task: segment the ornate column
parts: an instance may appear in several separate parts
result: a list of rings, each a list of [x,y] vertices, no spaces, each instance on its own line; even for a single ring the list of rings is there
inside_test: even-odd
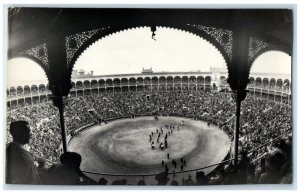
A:
[[[66,133],[65,129],[64,114],[64,101],[63,96],[52,96],[51,98],[55,106],[58,107],[60,119],[61,128],[62,144],[64,153],[65,152],[67,152],[67,146]]]
[[[231,88],[233,92],[232,96],[236,103],[235,117],[234,138],[233,142],[234,150],[234,165],[236,166],[238,163],[239,131],[240,125],[240,115],[241,103],[246,97],[247,92],[246,88],[249,81],[250,66],[249,63],[249,41],[250,37],[247,29],[237,27],[240,25],[237,25],[233,32],[232,56],[231,64],[228,64],[228,77],[227,81]]]
[[[247,90],[242,89],[238,89],[232,93],[232,97],[235,101],[236,102],[235,119],[234,136],[233,144],[234,150],[234,165],[236,166],[238,162],[238,150],[239,136],[240,118],[240,114],[241,102],[246,98]]]

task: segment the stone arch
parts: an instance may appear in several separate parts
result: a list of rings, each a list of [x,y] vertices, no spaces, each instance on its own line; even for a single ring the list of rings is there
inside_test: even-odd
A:
[[[18,86],[17,88],[17,92],[16,92],[18,96],[22,96],[24,93],[23,87],[22,86]]]
[[[132,77],[130,78],[129,79],[129,85],[136,85],[136,78]]]
[[[105,87],[105,80],[104,79],[100,79],[98,82],[99,87]]]
[[[31,93],[34,94],[38,94],[38,86],[36,85],[32,85],[31,88]]]
[[[203,84],[204,82],[204,77],[202,76],[198,76],[197,79],[197,83],[199,84]]]
[[[76,89],[83,89],[83,85],[82,81],[77,81],[76,84]]]
[[[263,78],[262,83],[263,87],[266,88],[268,87],[269,83],[269,79],[267,78]]]
[[[120,86],[121,81],[120,80],[119,78],[114,78],[113,81],[113,85],[116,86]]]
[[[160,76],[159,79],[159,84],[165,84],[166,82],[166,77],[164,76]]]
[[[151,78],[152,84],[158,84],[158,77],[155,76]]]
[[[98,84],[97,80],[91,80],[91,88],[98,88]]]
[[[126,87],[129,83],[128,79],[126,78],[122,78],[121,81],[121,85],[126,85]]]
[[[138,77],[137,80],[137,84],[140,85],[144,83],[144,79],[142,77]]]
[[[211,76],[206,76],[205,79],[205,84],[210,84],[211,82]]]
[[[24,88],[24,95],[29,95],[31,92],[30,86],[29,85],[25,85]]]
[[[272,46],[269,45],[262,49],[257,52],[249,61],[249,67],[252,68],[253,64],[257,58],[258,58],[262,55],[270,51],[277,51],[285,53],[289,55],[290,57],[291,55],[291,49],[285,46],[277,47],[276,48]],[[250,71],[251,73],[251,68]]]
[[[90,84],[91,85],[89,80],[86,80],[83,82],[84,88],[90,88]]]
[[[249,80],[249,86],[254,86],[255,82],[255,81],[254,77],[250,77]]]
[[[182,79],[182,83],[188,83],[189,79],[188,80],[188,76],[183,76]]]
[[[147,84],[151,84],[151,78],[149,77],[145,77],[144,79],[144,83]]]
[[[181,83],[182,80],[180,76],[175,76],[174,81],[174,83]]]
[[[262,79],[259,77],[258,76],[255,80],[255,86],[259,86],[259,88],[262,84]]]
[[[224,76],[220,76],[219,80],[220,78],[220,82],[223,86],[224,85],[228,82],[226,82],[226,77]]]
[[[196,83],[196,77],[194,76],[190,76],[188,81],[190,82],[188,83]]]
[[[276,82],[275,78],[271,78],[270,81],[270,89],[274,89]]]
[[[168,76],[167,78],[167,82],[168,84],[172,84],[174,79],[173,78],[172,76]]]
[[[106,86],[112,86],[113,84],[113,82],[111,78],[107,79],[105,81]]]
[[[283,85],[283,80],[280,78],[281,79],[277,79],[276,82],[277,89],[281,89]]]
[[[37,64],[38,64],[39,67],[42,68],[42,69],[44,72],[46,76],[48,82],[49,80],[49,76],[50,72],[49,68],[45,66],[43,62],[39,59],[31,55],[25,54],[21,54],[17,55],[10,59],[8,60],[11,60],[19,58],[23,58],[31,60]]]
[[[223,57],[227,65],[231,63],[231,57],[228,53],[228,48],[224,48],[221,43],[225,43],[223,39],[224,39],[222,36],[221,40],[223,41],[218,41],[216,37],[212,37],[215,36],[212,34],[216,34],[220,35],[222,33],[211,33],[204,29],[208,29],[210,28],[208,27],[203,26],[203,28],[199,28],[200,25],[191,25],[189,24],[176,26],[168,24],[163,24],[165,25],[159,25],[156,27],[161,27],[175,30],[179,30],[190,34],[195,35],[205,40],[217,49]],[[109,27],[103,26],[104,30],[100,30],[100,31],[92,35],[77,49],[69,63],[68,68],[68,73],[71,75],[75,63],[81,54],[90,46],[97,41],[102,39],[108,36],[114,35],[114,34],[123,32],[123,31],[136,29],[142,27],[152,27],[149,25],[142,25],[144,26],[138,25],[127,25],[129,26],[121,27]],[[211,28],[210,29],[221,30],[221,29]],[[229,33],[229,30],[223,30],[222,28],[223,31],[228,31]],[[230,47],[229,51],[232,48]],[[82,33],[84,32],[80,32],[78,33]]]
[[[10,97],[14,97],[15,96],[17,92],[16,93],[16,88],[12,86],[12,88],[11,86],[9,90],[10,96]],[[23,91],[23,88],[22,89]]]

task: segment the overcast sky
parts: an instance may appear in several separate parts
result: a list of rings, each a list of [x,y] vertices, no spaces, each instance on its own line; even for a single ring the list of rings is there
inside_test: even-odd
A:
[[[83,69],[87,71],[93,70],[95,75],[117,74],[128,73],[141,73],[143,67],[148,68],[152,67],[155,72],[162,71],[209,71],[210,66],[215,67],[221,67],[226,65],[224,59],[218,50],[208,42],[198,36],[185,32],[177,30],[164,28],[157,28],[156,35],[156,41],[152,39],[150,28],[138,28],[114,34],[98,41],[85,50],[75,63],[74,69]],[[7,72],[7,86],[14,85],[25,80],[40,80],[45,78],[45,74],[41,68],[31,60],[22,58],[17,58],[8,61]],[[254,63],[251,72],[274,73],[284,73],[291,74],[291,57],[284,53],[275,51],[271,51],[260,56]]]

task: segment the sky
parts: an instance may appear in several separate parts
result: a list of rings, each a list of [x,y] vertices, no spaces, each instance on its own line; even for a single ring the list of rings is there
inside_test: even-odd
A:
[[[144,27],[125,31],[111,35],[97,41],[88,48],[80,55],[75,64],[74,69],[78,70],[83,69],[87,71],[93,70],[95,75],[121,74],[132,73],[141,73],[143,67],[148,68],[152,67],[155,72],[168,71],[166,72],[187,71],[209,71],[209,67],[221,67],[226,65],[224,58],[221,54],[215,47],[205,40],[197,36],[190,33],[178,30],[158,27],[156,33],[155,40],[152,39],[152,33],[149,27]],[[21,58],[8,60],[7,67],[7,86],[15,85],[24,81],[37,80],[45,80],[46,76],[44,72],[36,63],[29,59]],[[254,63],[250,72],[273,73],[284,73],[291,74],[291,57],[282,52],[275,51],[271,51],[261,55]]]

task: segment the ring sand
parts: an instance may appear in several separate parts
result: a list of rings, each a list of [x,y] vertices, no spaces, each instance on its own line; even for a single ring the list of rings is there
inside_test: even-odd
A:
[[[181,157],[186,161],[186,165],[182,170],[189,170],[203,167],[221,162],[228,153],[230,146],[230,140],[226,133],[212,125],[208,126],[206,122],[179,117],[159,117],[159,121],[155,121],[154,117],[139,117],[131,119],[122,119],[113,121],[106,124],[94,126],[90,128],[71,140],[68,147],[70,151],[78,152],[82,157],[81,169],[87,171],[116,174],[149,174],[158,173],[166,170],[162,165],[162,159],[171,171],[168,172],[180,171]],[[164,142],[164,135],[171,130],[165,127],[166,124],[174,127],[172,133],[167,136],[168,148],[163,150],[159,149],[160,142]],[[152,150],[149,135],[153,132],[153,140],[155,148]],[[87,175],[96,180],[102,177],[109,178],[99,175]],[[202,170],[206,174],[212,171],[216,166]],[[157,140],[158,135],[156,130],[161,131],[161,127],[163,131],[158,143]],[[174,159],[177,164],[176,170],[171,161]],[[130,177],[114,177],[114,179],[127,179]],[[184,125],[180,127],[181,121],[184,121]],[[170,159],[166,158],[169,152]],[[136,180],[142,179],[139,176]],[[194,174],[194,172],[188,174]]]

